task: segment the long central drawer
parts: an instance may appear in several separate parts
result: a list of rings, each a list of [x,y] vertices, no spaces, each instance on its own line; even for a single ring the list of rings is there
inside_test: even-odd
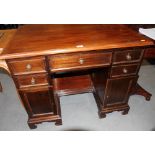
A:
[[[89,52],[91,53],[87,53],[81,54],[82,53],[68,54],[63,54],[53,55],[49,57],[50,70],[53,72],[55,72],[67,70],[89,68],[105,66],[107,66],[111,64],[112,53],[110,52],[105,53],[101,52]]]

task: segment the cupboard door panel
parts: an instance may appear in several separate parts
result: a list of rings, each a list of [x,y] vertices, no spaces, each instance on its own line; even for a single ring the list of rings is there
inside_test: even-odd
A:
[[[54,114],[54,104],[53,99],[52,92],[51,88],[46,87],[44,88],[38,89],[24,90],[20,92],[20,94],[24,103],[25,106],[29,115],[32,116],[47,114]]]
[[[114,79],[110,79],[108,80],[107,89],[105,95],[105,106],[111,106],[117,104],[126,104],[128,99],[131,86],[133,82],[133,78],[134,80],[133,76],[132,78],[124,78]]]

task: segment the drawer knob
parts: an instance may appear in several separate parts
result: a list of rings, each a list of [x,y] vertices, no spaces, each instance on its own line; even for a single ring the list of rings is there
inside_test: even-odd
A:
[[[84,59],[80,58],[79,61],[80,64],[83,64],[84,63]]]
[[[31,83],[33,86],[36,82],[34,78],[32,76]]]
[[[26,67],[27,70],[30,71],[32,67],[31,64],[27,64]]]
[[[127,61],[128,60],[131,60],[131,56],[129,52],[126,56]]]
[[[125,68],[123,68],[123,73],[128,73],[128,70]]]

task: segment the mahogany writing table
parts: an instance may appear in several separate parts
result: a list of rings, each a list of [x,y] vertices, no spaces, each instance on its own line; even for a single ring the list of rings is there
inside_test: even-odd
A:
[[[96,24],[94,25],[27,25],[20,27],[9,44],[0,56],[0,59],[6,60],[8,66],[22,102],[28,114],[28,124],[30,128],[35,128],[36,124],[47,121],[54,121],[56,125],[61,125],[62,123],[60,99],[61,96],[88,92],[93,92],[98,108],[98,113],[100,118],[106,117],[106,114],[114,111],[122,111],[122,114],[127,114],[129,110],[128,99],[134,93],[136,93],[135,88],[138,78],[138,74],[145,50],[154,44],[151,40],[131,30],[123,25],[100,25]]]

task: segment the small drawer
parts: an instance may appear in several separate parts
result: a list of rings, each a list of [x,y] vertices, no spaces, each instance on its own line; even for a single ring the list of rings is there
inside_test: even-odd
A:
[[[49,58],[50,63],[49,61],[51,71],[54,72],[62,71],[67,70],[78,69],[98,67],[103,66],[107,66],[111,64],[112,53],[111,52],[107,53],[97,52],[94,53],[90,52],[91,53],[77,54],[78,53],[72,54],[66,54],[54,55]]]
[[[47,75],[45,74],[36,74],[32,75],[24,75],[18,76],[15,78],[20,89],[21,88],[33,86],[35,86],[48,85]]]
[[[44,57],[38,57],[34,58],[29,58],[22,60],[24,59],[20,59],[11,61],[8,62],[8,65],[14,75],[26,74],[39,73],[45,72],[45,61]]]
[[[125,51],[118,51],[114,52],[113,59],[113,64],[130,63],[133,62],[140,62],[142,58],[143,54],[143,50],[127,50]]]
[[[123,65],[119,66],[121,65],[117,66],[113,66],[111,72],[111,77],[126,76],[132,75],[136,75],[139,69],[140,64],[139,66],[139,64],[133,64],[131,65]]]

